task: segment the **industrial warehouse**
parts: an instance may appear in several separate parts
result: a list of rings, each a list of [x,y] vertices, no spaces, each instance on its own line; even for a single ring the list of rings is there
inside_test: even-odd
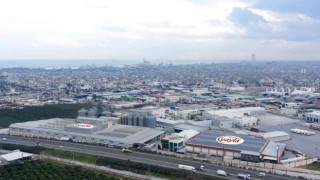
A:
[[[159,138],[164,132],[162,131],[146,127],[128,126],[127,125],[113,124],[110,120],[103,118],[99,118],[79,117],[76,119],[63,119],[57,118],[45,120],[33,121],[26,122],[22,123],[18,123],[10,125],[9,130],[9,135],[14,135],[30,137],[51,139],[62,140],[70,140],[75,142],[86,143],[91,143],[107,145],[113,146],[130,147],[134,146],[136,144],[143,144],[151,140]]]
[[[282,143],[277,143],[272,141],[254,137],[250,136],[234,134],[226,132],[208,130],[190,139],[186,144],[186,151],[190,153],[206,154],[208,155],[228,157],[238,159],[255,162],[259,162],[263,161],[268,162],[275,162],[279,163],[280,159],[284,152],[286,145]]]

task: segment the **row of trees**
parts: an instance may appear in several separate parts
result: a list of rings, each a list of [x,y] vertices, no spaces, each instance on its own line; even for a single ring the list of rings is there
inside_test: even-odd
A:
[[[81,179],[104,180],[120,180],[124,178],[122,178],[111,176],[98,172],[82,168],[83,167],[75,166],[64,165],[49,161],[41,160],[35,161],[27,161],[23,163],[15,163],[3,166],[0,166],[0,180],[36,180],[34,179],[45,180],[49,179],[56,180],[61,180],[70,179],[77,180]]]
[[[78,110],[82,108],[89,108],[93,106],[90,104],[53,104],[55,105],[34,106],[28,107],[23,108],[25,109],[0,109],[0,127],[5,128],[9,126],[10,124],[15,123],[30,121],[43,119],[56,118],[76,118]]]

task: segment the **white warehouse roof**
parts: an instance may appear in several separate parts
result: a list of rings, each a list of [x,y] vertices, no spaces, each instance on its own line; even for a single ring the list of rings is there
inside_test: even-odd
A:
[[[214,115],[228,117],[230,118],[235,117],[240,115],[241,116],[245,113],[249,113],[249,116],[251,112],[256,111],[265,111],[265,109],[260,107],[246,107],[244,108],[229,109],[219,110],[210,110],[205,112],[212,115]]]
[[[187,137],[185,138],[189,139],[199,134],[199,132],[194,130],[184,130],[182,131],[178,134],[180,138],[181,137]]]
[[[28,157],[33,156],[33,154],[19,151],[20,150],[16,150],[16,151],[11,152],[13,153],[4,154],[6,155],[1,155],[2,158],[9,162],[12,161],[18,160],[24,158]]]

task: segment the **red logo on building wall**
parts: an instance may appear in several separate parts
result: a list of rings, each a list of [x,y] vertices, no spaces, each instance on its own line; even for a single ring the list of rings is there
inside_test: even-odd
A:
[[[75,124],[76,127],[81,128],[93,128],[93,125],[89,124]]]
[[[220,143],[225,144],[234,145],[241,144],[245,141],[241,138],[236,136],[221,136],[217,138],[216,137],[216,141]]]

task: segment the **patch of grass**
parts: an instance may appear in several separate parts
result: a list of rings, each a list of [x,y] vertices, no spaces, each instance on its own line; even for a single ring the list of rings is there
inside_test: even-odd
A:
[[[61,158],[74,160],[88,163],[93,164],[95,164],[98,158],[98,156],[87,154],[75,152],[64,151],[60,150],[50,149],[46,149],[43,154],[50,155]]]
[[[315,170],[320,171],[320,162],[316,162],[318,161],[314,162],[311,164],[307,165],[307,168],[311,170]]]
[[[30,146],[18,145],[12,144],[0,143],[0,147],[1,149],[10,150],[16,150],[18,149],[24,152],[26,152],[35,154],[39,154],[46,148],[40,147]]]
[[[161,178],[167,179],[174,180],[175,178],[165,174],[155,173],[156,172],[151,172],[150,175]]]

